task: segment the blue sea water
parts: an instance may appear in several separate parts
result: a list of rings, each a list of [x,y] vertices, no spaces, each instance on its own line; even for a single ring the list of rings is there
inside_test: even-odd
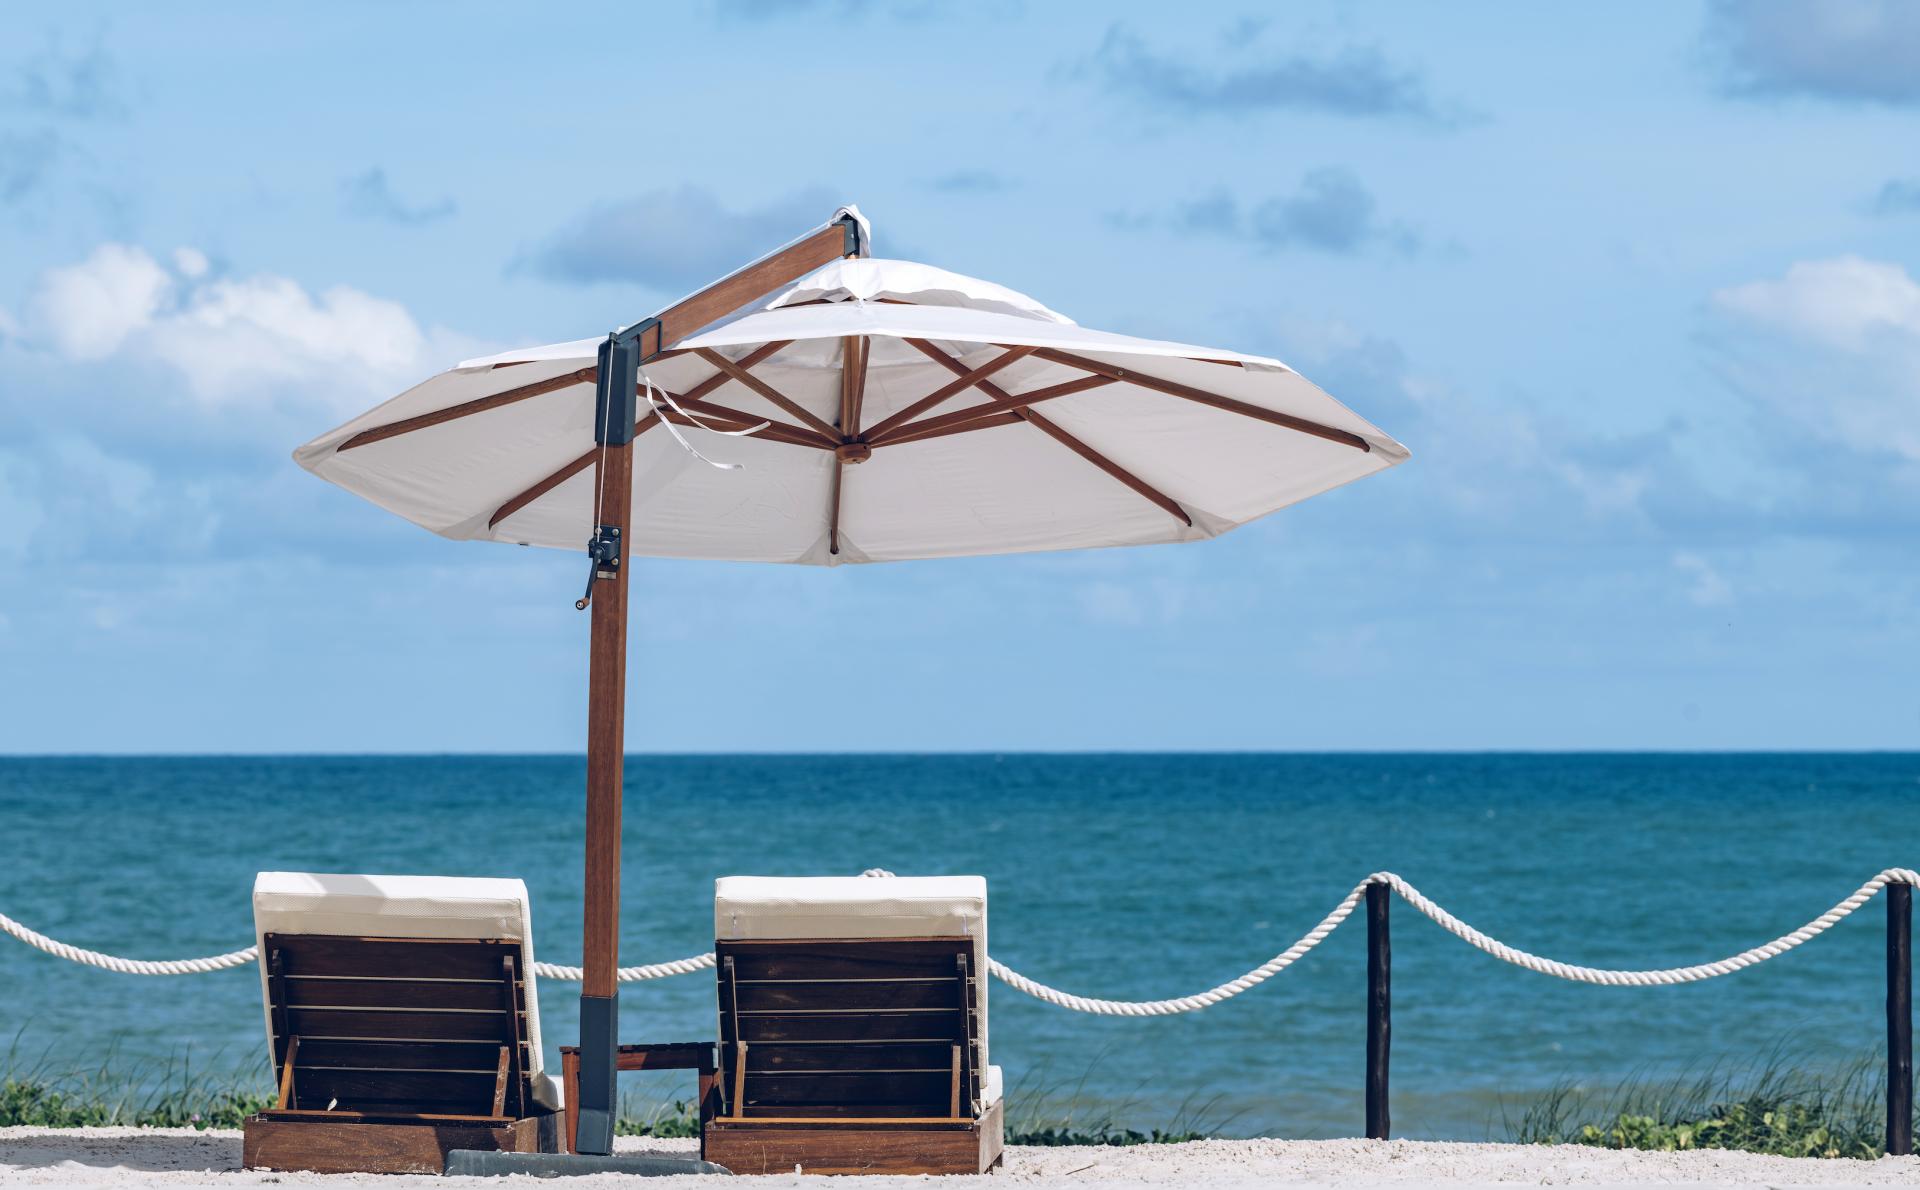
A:
[[[1653,968],[1721,957],[1800,925],[1886,866],[1920,866],[1920,755],[1300,755],[632,756],[627,767],[623,963],[681,957],[711,948],[711,881],[724,874],[981,873],[990,881],[992,953],[1031,977],[1081,994],[1130,999],[1187,994],[1240,974],[1294,941],[1369,871],[1394,869],[1463,918],[1520,947],[1582,964]],[[248,944],[253,873],[269,869],[521,876],[532,890],[537,952],[547,962],[579,961],[582,762],[556,757],[0,759],[0,911],[76,945],[134,957],[195,957]],[[1734,977],[1679,988],[1621,989],[1570,985],[1495,962],[1394,905],[1393,1112],[1399,1135],[1476,1139],[1500,1132],[1500,1112],[1562,1081],[1589,1084],[1749,1057],[1787,1041],[1814,1060],[1872,1055],[1883,1033],[1883,921],[1878,902],[1807,947]],[[1357,916],[1310,956],[1257,990],[1199,1014],[1147,1020],[1082,1017],[993,986],[993,1059],[1005,1067],[1016,1102],[1047,1091],[1143,1126],[1166,1124],[1186,1104],[1242,1133],[1355,1136],[1361,1129],[1365,971],[1364,926]],[[144,979],[75,967],[0,937],[0,1023],[23,1057],[83,1067],[113,1042],[124,1059],[192,1055],[196,1064],[265,1070],[257,983],[252,971]],[[697,1040],[712,1035],[712,977],[702,974],[625,987],[621,1020],[627,1040]],[[573,1034],[577,986],[546,981],[539,1000],[549,1047]],[[630,1087],[662,1098],[684,1090],[664,1082]]]

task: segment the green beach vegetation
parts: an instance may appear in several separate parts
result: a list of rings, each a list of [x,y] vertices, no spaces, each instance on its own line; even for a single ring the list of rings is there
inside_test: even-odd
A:
[[[264,1073],[197,1069],[187,1056],[164,1061],[127,1061],[111,1049],[94,1067],[78,1069],[57,1067],[46,1058],[22,1060],[17,1039],[0,1066],[0,1125],[63,1128],[114,1126],[238,1129],[247,1115],[271,1106],[274,1091]],[[1216,1113],[1217,1101],[1183,1103],[1163,1126],[1140,1129],[1120,1123],[1122,1117],[1144,1114],[1142,1103],[1132,1101],[1092,1106],[1084,1093],[1091,1071],[1069,1086],[1045,1085],[1034,1093],[1012,1098],[1006,1139],[1012,1144],[1121,1146],[1189,1141],[1224,1135],[1233,1118]],[[623,1097],[615,1133],[633,1137],[689,1138],[698,1136],[698,1117],[692,1100],[651,1100],[636,1095]]]
[[[123,1061],[111,1047],[92,1069],[58,1069],[44,1057],[27,1063],[20,1059],[17,1038],[0,1071],[0,1126],[18,1125],[61,1128],[112,1126],[188,1127],[203,1129],[238,1128],[246,1116],[273,1104],[271,1088],[263,1077],[195,1069],[189,1054],[173,1061]]]
[[[1800,1157],[1872,1159],[1882,1155],[1885,1135],[1884,1077],[1879,1056],[1839,1066],[1792,1062],[1777,1053],[1753,1064],[1716,1066],[1696,1073],[1632,1078],[1601,1092],[1566,1083],[1502,1110],[1501,1138],[1514,1143],[1658,1151],[1721,1149]],[[16,1042],[0,1068],[0,1126],[78,1127],[131,1126],[237,1129],[247,1115],[271,1105],[272,1089],[264,1074],[195,1066],[188,1057],[147,1063],[121,1059],[111,1050],[91,1069],[60,1069],[45,1060],[21,1061]],[[1175,1143],[1234,1135],[1235,1115],[1222,1112],[1222,1100],[1186,1101],[1172,1108],[1140,1097],[1119,1100],[1087,1096],[1092,1070],[1069,1083],[1043,1084],[1009,1094],[1007,1143],[1040,1146],[1122,1146]],[[698,1135],[697,1113],[691,1100],[656,1101],[632,1095],[623,1098],[615,1131],[622,1136],[690,1138]],[[1137,1126],[1158,1113],[1165,1120],[1157,1126]]]
[[[1526,1103],[1517,1116],[1506,1119],[1507,1140],[1533,1144],[1568,1144],[1626,1150],[1668,1151],[1718,1149],[1798,1157],[1875,1159],[1883,1154],[1886,1133],[1884,1063],[1879,1055],[1840,1066],[1795,1063],[1777,1052],[1750,1064],[1715,1067],[1671,1076],[1632,1078],[1599,1093],[1562,1084]]]

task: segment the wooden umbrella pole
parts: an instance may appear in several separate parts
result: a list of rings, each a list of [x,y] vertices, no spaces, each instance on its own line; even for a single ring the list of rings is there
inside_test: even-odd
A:
[[[617,980],[624,773],[624,707],[628,621],[626,532],[630,515],[638,347],[615,336],[602,348],[596,431],[599,457],[596,476],[598,515],[589,553],[592,558],[590,652],[584,882],[583,987],[581,1001],[579,1104],[576,1152],[603,1155],[612,1153],[618,1032]]]
[[[639,413],[637,388],[642,360],[658,357],[671,343],[742,304],[837,257],[855,255],[861,248],[855,222],[847,216],[732,274],[649,319],[611,335],[601,346],[596,369],[596,525],[588,550],[595,569],[587,590],[591,605],[583,960],[575,1152],[602,1156],[611,1154],[617,1101],[618,975],[628,590],[627,571],[635,552],[629,547],[634,440]],[[762,383],[728,357],[721,372],[752,387]]]

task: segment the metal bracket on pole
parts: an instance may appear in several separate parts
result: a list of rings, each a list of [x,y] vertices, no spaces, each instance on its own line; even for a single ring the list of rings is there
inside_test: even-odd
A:
[[[577,610],[585,610],[591,605],[594,582],[616,577],[622,561],[621,531],[618,526],[596,526],[595,535],[588,541],[586,551],[590,560],[590,573],[585,592],[575,605]]]
[[[596,383],[595,443],[604,446],[624,445],[632,441],[638,414],[639,367],[642,361],[640,339],[649,324],[642,323],[610,335],[600,346],[598,353]]]
[[[599,346],[596,373],[595,445],[602,447],[624,446],[632,442],[639,414],[638,397],[639,370],[643,357],[641,343],[648,331],[659,329],[658,319],[650,319],[609,335]],[[574,606],[583,611],[591,605],[594,581],[615,577],[621,564],[621,527],[596,523],[594,535],[586,545],[591,568],[585,592]]]

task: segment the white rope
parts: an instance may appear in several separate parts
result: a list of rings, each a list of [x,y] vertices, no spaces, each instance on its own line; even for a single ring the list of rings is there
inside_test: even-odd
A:
[[[73,962],[127,974],[146,975],[174,975],[203,973],[246,965],[254,961],[258,952],[254,946],[220,955],[193,959],[157,961],[132,960],[72,946],[41,934],[0,913],[0,930],[41,951]]]
[[[709,953],[666,962],[617,969],[616,975],[619,982],[631,982],[655,979],[691,973],[715,967],[715,954]],[[535,961],[533,971],[540,978],[571,982],[583,980],[583,968],[578,966],[565,966]]]
[[[1560,962],[1506,945],[1457,918],[1393,872],[1377,872],[1360,883],[1317,924],[1290,947],[1239,978],[1190,996],[1150,1001],[1119,1001],[1076,996],[1037,982],[989,957],[989,970],[1014,989],[1060,1007],[1098,1015],[1155,1016],[1188,1012],[1214,1005],[1255,987],[1313,950],[1351,914],[1371,884],[1385,884],[1418,911],[1450,933],[1494,958],[1546,975],[1577,982],[1613,986],[1658,986],[1688,983],[1731,974],[1783,954],[1816,937],[1864,905],[1890,883],[1920,886],[1920,872],[1892,867],[1874,876],[1849,896],[1803,926],[1776,939],[1723,959],[1693,966],[1647,970],[1593,968]],[[46,953],[78,963],[133,975],[176,975],[214,971],[247,965],[258,957],[254,947],[199,959],[159,961],[130,960],[54,941],[0,913],[0,930]],[[621,983],[657,979],[714,968],[715,955],[708,953],[667,962],[618,969]],[[537,977],[563,981],[580,981],[583,969],[536,962],[532,967]],[[888,875],[881,869],[869,869],[863,876]]]
[[[1149,1001],[1118,1001],[1081,997],[1038,983],[990,957],[987,962],[993,974],[1020,992],[1070,1010],[1101,1015],[1128,1016],[1159,1016],[1188,1012],[1214,1005],[1258,985],[1310,952],[1349,916],[1376,877],[1371,877],[1357,886],[1318,924],[1286,950],[1243,976],[1198,994],[1170,999]]]
[[[1891,868],[1878,873],[1848,897],[1803,926],[1776,939],[1724,959],[1692,966],[1638,971],[1586,967],[1558,962],[1507,946],[1453,916],[1396,875],[1382,872],[1370,879],[1390,885],[1407,902],[1444,929],[1486,953],[1529,970],[1567,980],[1613,986],[1650,986],[1683,984],[1731,974],[1790,951],[1822,933],[1861,907],[1889,883],[1920,885],[1920,874],[1908,869]]]
[[[1374,873],[1354,889],[1323,920],[1287,950],[1239,978],[1192,996],[1152,1001],[1116,1001],[1079,997],[1038,983],[989,958],[993,973],[1017,990],[1061,1007],[1099,1015],[1152,1016],[1183,1013],[1214,1005],[1257,985],[1307,954],[1351,914],[1370,884],[1386,884],[1417,910],[1444,929],[1491,956],[1532,971],[1572,981],[1613,986],[1650,986],[1682,984],[1730,974],[1777,956],[1813,938],[1854,912],[1890,883],[1920,885],[1920,875],[1909,869],[1888,869],[1873,877],[1847,898],[1797,930],[1728,958],[1695,966],[1638,971],[1584,967],[1544,958],[1499,942],[1449,913],[1393,872]]]

